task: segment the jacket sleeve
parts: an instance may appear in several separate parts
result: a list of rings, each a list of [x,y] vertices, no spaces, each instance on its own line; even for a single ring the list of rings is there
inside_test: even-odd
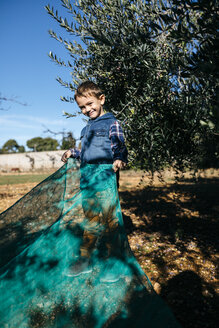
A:
[[[113,161],[117,160],[118,159],[126,163],[128,162],[127,156],[128,158],[128,153],[127,149],[125,145],[124,135],[121,127],[117,120],[110,126],[109,135],[109,137],[111,141],[111,147],[113,154]]]
[[[81,154],[81,150],[77,148],[70,148],[71,153],[71,157],[78,159],[80,159]]]

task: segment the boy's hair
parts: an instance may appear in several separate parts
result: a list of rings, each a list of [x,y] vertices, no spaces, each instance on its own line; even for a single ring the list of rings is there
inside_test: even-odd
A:
[[[86,96],[88,95],[93,96],[99,99],[99,98],[103,93],[103,92],[99,87],[98,85],[91,81],[86,81],[82,83],[81,83],[76,90],[75,93],[74,97],[76,101],[77,96],[78,97]]]

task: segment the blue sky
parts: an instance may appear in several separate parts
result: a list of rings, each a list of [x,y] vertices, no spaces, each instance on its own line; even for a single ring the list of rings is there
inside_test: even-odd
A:
[[[52,29],[61,35],[66,37],[65,31],[59,27],[57,23],[48,14],[44,8],[45,5],[49,4],[58,10],[60,14],[65,14],[65,10],[61,5],[61,1],[57,0],[0,0],[0,42],[1,46],[0,57],[0,95],[9,98],[13,97],[20,102],[27,103],[29,106],[22,106],[16,103],[3,102],[1,106],[8,110],[4,111],[0,110],[0,148],[9,139],[15,139],[21,145],[26,146],[26,141],[31,138],[39,136],[45,137],[53,135],[44,132],[47,128],[53,131],[72,131],[75,137],[79,138],[81,129],[85,124],[81,117],[66,119],[63,115],[63,111],[74,112],[77,108],[76,104],[65,103],[60,100],[60,96],[72,96],[70,91],[61,86],[56,80],[56,77],[61,76],[64,80],[71,81],[70,70],[60,67],[51,61],[48,55],[49,51],[53,51],[59,57],[65,59],[69,59],[67,52],[64,47],[55,40],[50,37],[47,30]],[[73,36],[67,35],[68,38]],[[61,139],[60,135],[57,139]]]

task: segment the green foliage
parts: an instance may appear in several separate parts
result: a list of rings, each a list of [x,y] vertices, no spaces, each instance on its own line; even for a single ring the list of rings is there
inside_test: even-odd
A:
[[[182,169],[186,166],[197,166],[200,162],[200,154],[207,140],[212,140],[216,124],[213,111],[214,86],[209,89],[209,84],[213,85],[215,80],[213,74],[202,74],[201,80],[197,75],[199,71],[198,64],[202,61],[201,52],[205,55],[206,50],[202,45],[202,41],[206,34],[206,29],[201,35],[200,30],[200,10],[196,13],[196,9],[189,11],[193,1],[173,1],[111,0],[79,0],[72,3],[68,0],[61,0],[62,4],[71,15],[72,19],[71,23],[65,18],[60,17],[55,9],[45,6],[48,12],[71,37],[71,41],[57,35],[54,31],[50,31],[50,35],[62,44],[67,50],[70,55],[71,61],[65,62],[50,51],[50,58],[59,65],[67,67],[72,71],[72,82],[66,82],[59,78],[60,84],[74,91],[78,84],[85,80],[90,79],[95,81],[105,90],[107,102],[106,106],[122,123],[126,136],[131,165],[139,167],[152,171],[160,169],[168,165],[173,165],[177,169]],[[195,41],[188,37],[182,39],[182,34],[191,36],[196,28],[198,37]],[[201,0],[196,2],[201,3],[211,12],[211,7]],[[63,101],[73,102],[73,97],[62,97]],[[72,40],[74,36],[80,41]],[[213,36],[216,30],[211,30]],[[207,24],[205,29],[211,28]],[[205,15],[203,22],[207,20]]]
[[[39,137],[37,137],[27,140],[26,144],[28,148],[32,149],[32,151],[39,151],[39,148],[43,138]]]
[[[67,136],[63,136],[63,138],[61,144],[61,149],[63,150],[71,148],[74,148],[76,144],[76,141],[71,132],[69,132],[68,131]]]
[[[9,139],[3,146],[1,150],[1,153],[14,153],[19,151],[19,149],[23,147],[24,148],[23,146],[19,146],[16,140],[14,139]]]
[[[219,39],[218,26],[219,22],[218,9],[218,2],[215,0],[200,0],[194,1],[188,0],[180,1],[176,0],[172,1],[171,12],[164,14],[172,21],[165,28],[168,32],[168,40],[175,44],[179,50],[179,63],[181,70],[181,79],[184,84],[188,85],[191,96],[196,95],[199,100],[200,105],[205,113],[200,121],[201,126],[204,127],[204,133],[200,135],[200,139],[199,156],[197,156],[197,162],[200,167],[218,166],[219,162],[218,135],[219,129],[219,76],[218,72],[219,54]]]
[[[25,147],[23,146],[19,146],[18,149],[19,154],[20,153],[24,153],[25,151]]]
[[[55,139],[48,137],[47,138],[35,137],[36,138],[29,139],[26,144],[27,144],[28,148],[32,149],[32,151],[45,151],[56,150],[58,146],[58,141]]]

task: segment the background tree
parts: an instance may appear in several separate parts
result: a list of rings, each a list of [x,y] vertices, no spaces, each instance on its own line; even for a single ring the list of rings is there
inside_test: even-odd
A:
[[[55,136],[60,135],[62,136],[62,139],[60,145],[60,149],[65,150],[70,148],[74,148],[76,145],[76,140],[73,135],[71,131],[65,132],[64,130],[59,132],[56,132],[51,130],[47,128],[46,129],[44,132],[45,133],[49,133]],[[67,114],[67,115],[74,116],[76,115]]]
[[[219,158],[219,78],[218,70],[219,60],[219,39],[218,26],[219,22],[218,9],[218,4],[216,0],[199,0],[195,1],[187,0],[180,1],[176,0],[171,2],[171,11],[166,7],[163,6],[164,10],[161,20],[165,22],[165,30],[168,35],[168,39],[178,47],[179,66],[181,73],[179,77],[181,83],[186,83],[188,89],[191,95],[196,94],[201,101],[200,105],[205,113],[201,121],[204,131],[200,137],[202,141],[200,148],[199,165],[203,167],[218,166]],[[181,50],[186,48],[186,52]]]
[[[18,149],[19,154],[20,153],[24,153],[25,151],[25,147],[23,146],[19,146]]]
[[[33,151],[39,151],[39,148],[42,141],[42,138],[40,137],[35,137],[33,138],[32,138],[28,140],[27,140],[26,144],[28,148],[29,148]]]
[[[57,148],[59,145],[58,141],[55,139],[48,137],[47,138],[43,138],[41,147],[39,147],[39,151],[53,150],[57,150]]]
[[[71,57],[71,61],[65,62],[50,52],[50,56],[55,62],[72,70],[72,82],[65,82],[59,77],[58,81],[73,92],[78,84],[87,79],[91,79],[97,82],[105,91],[107,98],[107,109],[112,112],[122,122],[126,135],[131,161],[136,166],[152,171],[159,169],[167,165],[172,165],[177,169],[182,169],[186,166],[197,166],[200,161],[200,152],[206,141],[206,136],[212,136],[212,127],[202,122],[208,122],[211,116],[211,108],[203,101],[205,89],[200,83],[194,86],[192,78],[182,74],[182,68],[186,61],[192,53],[192,43],[187,41],[176,43],[181,38],[180,27],[174,35],[176,22],[179,17],[178,7],[183,8],[185,1],[164,1],[88,0],[74,1],[72,5],[69,0],[61,0],[62,4],[72,16],[72,23],[59,16],[58,12],[48,6],[46,8],[49,14],[72,36],[79,37],[79,41],[69,41],[50,30],[50,35],[64,45]],[[199,22],[197,16],[189,14],[189,20],[198,26]],[[73,101],[73,97],[61,97],[65,101]],[[184,21],[182,26],[187,26],[188,22]]]
[[[24,152],[25,150],[24,146],[19,146],[19,145],[15,139],[9,139],[9,140],[5,142],[1,150],[1,153],[11,153],[20,152]]]
[[[67,132],[67,135],[63,136],[61,144],[61,149],[64,150],[71,148],[74,148],[76,145],[76,139],[74,138],[72,133],[71,132]]]
[[[58,141],[55,139],[48,137],[47,138],[35,137],[36,138],[28,139],[26,145],[27,143],[28,148],[32,149],[32,151],[45,151],[56,150],[58,146]]]

